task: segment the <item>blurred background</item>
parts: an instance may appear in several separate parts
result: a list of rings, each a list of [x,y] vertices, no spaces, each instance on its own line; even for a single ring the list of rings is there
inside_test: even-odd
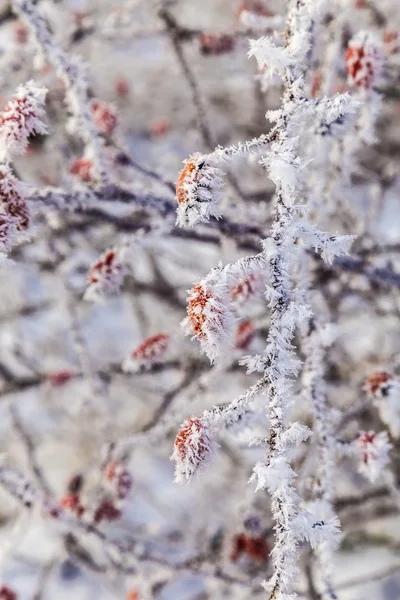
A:
[[[263,352],[270,316],[261,293],[239,306],[242,328],[235,347],[223,363],[212,367],[181,329],[188,290],[213,267],[256,252],[272,221],[273,186],[255,154],[235,159],[230,165],[222,206],[223,222],[179,231],[167,215],[133,203],[107,198],[98,210],[33,202],[30,239],[15,247],[0,267],[0,431],[2,463],[19,471],[46,498],[70,511],[85,525],[75,531],[37,507],[26,509],[0,486],[0,584],[12,590],[18,599],[125,599],[195,600],[261,597],[260,580],[269,576],[273,536],[269,498],[247,484],[253,466],[262,455],[262,449],[248,447],[249,438],[266,430],[266,417],[244,420],[222,434],[215,463],[189,486],[176,486],[170,456],[181,421],[217,404],[229,403],[256,380],[237,364],[241,355]],[[185,157],[249,139],[269,131],[265,111],[279,108],[282,90],[279,80],[263,90],[255,61],[247,59],[248,39],[264,35],[283,36],[285,1],[182,0],[174,1],[38,0],[35,4],[49,24],[53,40],[70,56],[79,56],[86,65],[89,99],[104,103],[116,123],[102,136],[112,178],[132,194],[174,202],[175,185]],[[386,428],[363,386],[371,374],[384,371],[400,377],[400,219],[399,214],[400,10],[397,0],[371,1],[346,0],[340,10],[329,10],[318,31],[311,69],[304,76],[313,96],[319,98],[318,78],[323,70],[339,11],[342,18],[336,62],[331,66],[330,94],[349,90],[344,58],[348,42],[359,29],[373,30],[382,42],[386,66],[378,87],[383,101],[375,123],[376,141],[357,149],[356,165],[349,182],[341,182],[332,191],[337,210],[321,212],[322,227],[333,233],[355,233],[352,268],[314,261],[315,308],[336,326],[336,340],[326,356],[325,373],[329,406],[337,413],[342,439],[350,441],[357,431]],[[36,191],[50,187],[70,191],[95,186],[82,140],[68,130],[64,83],[9,2],[0,0],[0,102],[3,109],[19,85],[31,79],[47,88],[46,119],[50,135],[32,138],[27,154],[13,163],[13,170]],[[342,457],[335,482],[336,507],[344,531],[333,571],[339,599],[395,600],[400,598],[400,510],[386,486],[366,483],[349,457]],[[124,248],[124,279],[119,294],[106,294],[101,303],[84,300],[93,264],[110,248]],[[316,465],[308,458],[309,443],[293,459],[305,492]],[[320,599],[311,579],[307,547],[298,588],[300,597]],[[141,343],[161,333],[168,342],[160,357],[149,358]],[[311,425],[311,407],[299,397],[295,416]],[[241,13],[249,12],[275,26],[251,29]],[[400,477],[399,442],[393,437],[392,465],[396,480]],[[13,600],[6,590],[0,589],[0,599]],[[115,489],[125,482],[126,494]]]

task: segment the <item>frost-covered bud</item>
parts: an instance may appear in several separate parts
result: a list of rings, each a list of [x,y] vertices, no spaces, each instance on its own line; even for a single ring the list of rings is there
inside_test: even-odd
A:
[[[0,166],[0,243],[2,251],[9,250],[13,244],[18,238],[18,232],[22,233],[28,229],[30,222],[30,213],[27,201],[27,189],[25,185],[15,177],[8,165],[4,164]]]
[[[206,222],[213,216],[219,219],[218,203],[221,197],[221,189],[223,185],[222,172],[220,169],[211,165],[206,156],[197,153],[192,155],[189,159],[185,161],[185,165],[180,174],[176,186],[176,199],[178,204],[177,215],[177,224],[181,226],[187,225],[191,226],[199,222]]]
[[[94,168],[93,161],[87,158],[81,157],[75,159],[71,165],[69,170],[71,174],[75,175],[79,179],[83,182],[89,182],[94,181],[95,177],[95,173]]]
[[[175,439],[173,453],[170,459],[175,461],[175,482],[178,483],[188,482],[198,469],[205,467],[212,457],[215,444],[212,440],[208,426],[203,423],[199,418],[190,418],[183,423]]]
[[[372,35],[366,32],[359,32],[349,43],[345,56],[345,60],[349,83],[356,86],[367,90],[371,88],[381,73],[383,61],[383,56],[382,49],[378,40]]]
[[[106,135],[111,135],[114,131],[118,124],[118,120],[116,112],[114,108],[109,104],[105,102],[97,100],[93,100],[90,104],[96,126],[100,132]]]
[[[242,305],[252,298],[256,296],[261,296],[264,287],[264,283],[262,275],[260,274],[251,274],[246,277],[239,277],[236,285],[231,287],[231,294],[232,300],[240,305]]]
[[[108,250],[103,254],[91,268],[89,272],[89,282],[90,284],[85,293],[85,299],[97,301],[102,299],[105,294],[117,293],[122,285],[125,271],[117,250]]]
[[[0,600],[17,600],[17,595],[10,587],[6,585],[2,585],[0,588]]]
[[[129,357],[124,363],[124,370],[128,372],[134,372],[140,369],[144,369],[149,368],[153,365],[161,362],[168,349],[170,340],[169,335],[161,333],[146,339],[137,346],[132,352]]]
[[[353,443],[355,452],[360,461],[359,466],[359,472],[365,476],[372,483],[376,482],[382,475],[383,470],[389,465],[389,453],[392,447],[388,440],[387,432],[376,433],[371,431],[369,432],[361,432]]]
[[[199,37],[200,50],[201,54],[206,55],[217,55],[230,52],[233,50],[235,44],[235,40],[232,35],[224,34],[211,34],[201,33]]]
[[[252,537],[242,532],[234,537],[232,545],[232,550],[230,556],[231,561],[235,562],[244,554],[255,561],[262,562],[266,562],[268,559],[270,550],[268,545],[264,538],[260,537]]]
[[[43,134],[47,133],[47,126],[41,121],[41,117],[45,114],[44,107],[47,90],[45,88],[37,87],[32,80],[27,83],[19,86],[15,97],[4,108],[0,118],[0,155],[3,159],[16,154],[23,154],[27,148],[29,136],[37,134]]]
[[[219,275],[217,270],[197,284],[189,293],[187,311],[187,317],[182,323],[187,333],[198,339],[202,350],[212,362],[220,355],[225,353],[233,343],[235,323],[235,318],[225,284],[218,284],[214,277]]]
[[[247,348],[253,338],[254,338],[256,330],[252,322],[248,320],[245,320],[240,323],[237,329],[236,335],[235,346],[238,349],[243,349]]]
[[[381,419],[387,426],[393,438],[400,438],[400,380],[387,372],[381,371],[369,376],[365,384],[365,389],[372,400],[379,413]]]

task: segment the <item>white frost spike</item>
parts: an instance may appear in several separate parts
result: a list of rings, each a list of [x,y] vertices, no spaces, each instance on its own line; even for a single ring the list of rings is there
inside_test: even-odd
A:
[[[206,278],[199,282],[189,293],[187,312],[187,318],[181,323],[188,334],[192,334],[200,343],[201,347],[212,363],[219,356],[225,353],[232,346],[235,332],[235,318],[230,296],[230,289],[224,280],[220,269],[213,269]]]
[[[178,204],[177,213],[177,225],[182,226],[188,225],[191,226],[199,222],[206,222],[212,217],[220,218],[218,205],[222,195],[220,190],[223,186],[223,172],[211,163],[210,159],[199,153],[195,153],[186,162],[179,176],[176,187],[176,199]]]
[[[383,472],[389,463],[389,453],[393,446],[389,442],[388,437],[386,432],[375,433],[371,431],[369,432],[361,432],[353,443],[353,447],[356,455],[360,462],[358,471],[363,475],[372,483],[376,482],[382,476]]]
[[[356,236],[348,235],[344,235],[332,236],[325,232],[317,230],[315,227],[304,221],[296,225],[299,232],[306,245],[313,246],[315,250],[321,254],[321,256],[326,263],[331,264],[335,257],[345,255],[347,254]]]
[[[263,489],[267,489],[270,494],[274,494],[281,486],[285,487],[296,477],[296,473],[294,472],[285,456],[281,455],[271,459],[270,463],[267,466],[265,463],[259,462],[254,466],[252,475],[250,478],[249,482],[256,484],[256,491]]]
[[[312,433],[308,427],[298,422],[292,422],[289,426],[284,432],[281,437],[279,444],[280,448],[284,449],[289,446],[294,445],[296,446],[308,439],[311,434]]]
[[[337,517],[329,509],[329,505],[322,501],[317,501],[312,505],[316,513],[304,510],[299,513],[292,522],[298,539],[309,541],[310,545],[314,549],[322,543],[327,542],[332,546],[337,546],[339,542],[340,530],[340,523]]]
[[[260,70],[266,77],[272,78],[275,74],[282,74],[287,67],[291,64],[292,59],[286,49],[278,47],[267,37],[263,37],[257,40],[250,40],[250,49],[248,53],[249,58],[255,56]]]
[[[32,80],[24,84],[19,86],[14,97],[5,107],[0,118],[0,158],[3,160],[18,154],[23,154],[27,148],[29,136],[36,134],[47,134],[47,127],[40,119],[45,114],[44,107],[47,90],[42,87],[38,87]]]

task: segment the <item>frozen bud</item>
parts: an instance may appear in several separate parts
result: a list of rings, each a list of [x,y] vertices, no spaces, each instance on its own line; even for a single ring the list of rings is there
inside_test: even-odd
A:
[[[230,560],[234,562],[238,560],[244,553],[253,560],[259,562],[266,562],[268,559],[270,550],[266,541],[261,537],[252,537],[243,533],[235,536],[233,540]]]
[[[263,290],[264,286],[263,278],[261,274],[251,274],[246,277],[239,277],[237,283],[231,287],[231,296],[233,301],[241,305],[245,304],[249,299],[256,296],[260,296]]]
[[[117,508],[114,504],[112,500],[108,499],[103,499],[95,511],[94,516],[94,522],[97,524],[104,520],[113,521],[118,519],[122,516],[121,510]]]
[[[142,369],[150,368],[152,365],[160,363],[163,359],[169,347],[169,336],[166,334],[160,333],[144,340],[137,348],[133,350],[129,358],[124,362],[124,371],[135,371]]]
[[[365,384],[365,389],[369,395],[373,400],[374,405],[377,409],[382,420],[387,426],[393,438],[400,438],[400,380],[389,373],[382,371],[369,376]]]
[[[66,370],[62,370],[55,372],[49,376],[48,380],[50,384],[54,387],[60,387],[64,385],[71,380],[74,376],[73,372],[69,370],[65,369]]]
[[[80,157],[75,159],[71,165],[69,170],[71,174],[75,175],[79,179],[83,182],[89,182],[94,181],[95,177],[95,173],[93,169],[93,163],[91,159]]]
[[[369,432],[361,432],[353,443],[356,455],[360,459],[359,472],[362,474],[372,483],[376,482],[382,474],[383,470],[389,465],[389,453],[392,447],[388,440],[387,432],[376,433],[372,431]]]
[[[223,284],[214,283],[211,276],[197,284],[189,293],[187,311],[187,317],[182,324],[186,328],[186,333],[190,334],[200,342],[201,348],[212,362],[220,355],[227,351],[233,342],[235,323],[235,319],[230,301],[226,288]]]
[[[349,83],[356,86],[367,90],[371,88],[381,73],[383,61],[383,54],[379,41],[370,34],[365,32],[359,32],[349,43],[345,57],[346,71],[347,69]]]
[[[3,585],[1,586],[0,587],[0,600],[17,600],[17,595],[9,586]]]
[[[103,254],[91,268],[89,272],[89,286],[86,291],[85,295],[85,299],[98,301],[106,294],[118,293],[122,284],[124,275],[124,268],[117,250],[108,250]]]
[[[176,187],[176,199],[178,204],[177,215],[177,224],[181,226],[187,225],[191,226],[199,222],[206,222],[213,216],[219,219],[218,203],[221,196],[221,189],[223,185],[222,172],[219,168],[212,166],[208,161],[206,156],[196,153],[185,161],[185,165],[179,176]]]
[[[210,432],[207,426],[198,418],[190,418],[183,423],[175,439],[173,452],[171,459],[175,461],[175,481],[178,483],[188,482],[199,468],[204,468],[212,457],[214,444],[211,438]]]
[[[47,133],[47,126],[41,121],[41,117],[45,114],[44,108],[47,89],[36,86],[32,80],[24,85],[19,86],[15,97],[4,108],[0,118],[0,153],[3,158],[18,154],[23,154],[27,148],[29,136],[37,134],[43,134]]]
[[[240,323],[237,329],[236,336],[235,347],[238,349],[243,349],[247,348],[253,338],[254,338],[256,330],[252,322],[248,320],[245,320]]]
[[[113,107],[109,104],[105,102],[97,100],[93,100],[90,104],[96,126],[100,132],[106,135],[111,135],[114,131],[117,126],[118,122],[116,112]]]
[[[3,250],[8,250],[18,238],[18,232],[22,233],[28,229],[30,222],[30,214],[27,202],[27,189],[25,185],[14,176],[9,166],[5,164],[0,165],[0,243]]]
[[[232,35],[224,34],[211,34],[201,33],[199,37],[200,50],[201,54],[206,55],[217,55],[230,52],[233,50],[235,43],[234,37]]]

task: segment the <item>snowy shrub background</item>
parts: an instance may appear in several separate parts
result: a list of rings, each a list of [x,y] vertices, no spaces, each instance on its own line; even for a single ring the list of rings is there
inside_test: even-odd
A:
[[[0,0],[0,442],[0,600],[82,599],[163,600],[249,599],[394,600],[400,598],[400,220],[399,216],[400,10],[397,0]]]

